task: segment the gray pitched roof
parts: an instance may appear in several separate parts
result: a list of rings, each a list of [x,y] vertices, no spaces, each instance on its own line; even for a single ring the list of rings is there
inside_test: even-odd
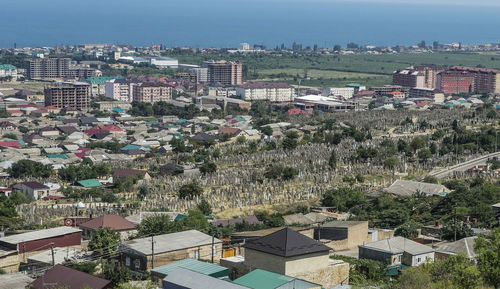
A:
[[[427,195],[436,195],[443,196],[450,191],[450,190],[443,186],[444,185],[413,181],[405,180],[396,180],[392,185],[383,190],[396,195],[410,196],[418,191],[426,194]]]
[[[436,245],[436,250],[439,251],[447,252],[455,254],[461,253],[465,253],[468,258],[475,258],[477,255],[474,249],[475,242],[477,238],[478,237],[467,237],[461,239],[454,242],[447,242]]]
[[[325,251],[329,251],[330,248],[317,241],[289,228],[286,228],[260,238],[248,241],[244,246],[246,248],[284,257],[288,257]]]
[[[413,241],[400,236],[396,237],[373,242],[358,247],[361,247],[370,249],[380,251],[388,252],[394,254],[406,252],[412,255],[418,255],[432,252],[435,250],[430,247]]]
[[[156,236],[154,236],[155,245],[154,250],[155,254],[157,254],[174,251],[212,244],[212,237],[196,230],[189,230],[186,231]],[[136,239],[129,241],[122,245],[125,250],[133,250],[144,255],[152,255],[151,244],[151,237],[144,238]],[[223,242],[215,237],[214,242],[216,244]]]

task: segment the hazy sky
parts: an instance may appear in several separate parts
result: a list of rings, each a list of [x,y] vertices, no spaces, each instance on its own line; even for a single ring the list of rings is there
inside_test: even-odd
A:
[[[331,2],[351,2],[380,3],[391,3],[398,4],[421,5],[449,5],[458,6],[456,5],[465,6],[479,6],[500,7],[500,0],[272,0],[270,1],[291,2]]]

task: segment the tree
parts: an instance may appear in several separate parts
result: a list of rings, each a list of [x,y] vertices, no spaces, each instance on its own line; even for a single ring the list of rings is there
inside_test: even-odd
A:
[[[421,149],[418,153],[418,157],[421,161],[425,162],[429,159],[432,158],[432,154],[430,150],[428,149]]]
[[[410,220],[397,228],[395,232],[395,236],[400,236],[411,239],[411,238],[415,238],[419,235],[417,230],[422,226],[420,224],[412,220]]]
[[[25,178],[29,177],[40,178],[48,178],[54,173],[52,165],[49,164],[47,165],[29,160],[20,160],[15,163],[8,169],[8,173],[15,178]]]
[[[240,136],[238,136],[236,140],[237,144],[244,144],[246,141],[246,137],[242,135]]]
[[[475,250],[478,255],[477,260],[477,267],[481,273],[481,275],[486,284],[493,286],[496,288],[500,288],[500,228],[495,228],[497,229],[492,230],[491,234],[487,236],[481,234],[477,239],[475,243]]]
[[[397,166],[398,161],[397,158],[392,156],[393,157],[389,157],[384,160],[384,167],[392,169]]]
[[[212,213],[212,208],[208,201],[207,201],[204,199],[202,199],[200,203],[197,205],[197,209],[201,211],[205,216],[210,216]]]
[[[124,266],[120,263],[104,263],[103,270],[103,272],[104,278],[110,281],[114,284],[117,284],[127,282],[131,280],[132,278],[132,273],[130,269],[128,267]]]
[[[184,199],[192,199],[197,196],[199,196],[203,193],[203,189],[199,186],[197,182],[192,182],[192,183],[181,186],[179,190],[179,198]]]
[[[423,266],[414,267],[404,270],[399,278],[397,288],[406,289],[432,289],[436,287],[432,283],[432,277],[430,273],[425,270]]]
[[[337,44],[333,47],[333,51],[337,52],[341,50],[341,48],[342,50],[341,45]]]
[[[217,168],[216,164],[213,162],[209,161],[205,161],[201,166],[200,168],[200,172],[203,174],[207,174],[216,172]]]
[[[283,169],[282,175],[282,179],[285,180],[290,180],[296,177],[298,173],[297,169],[291,167],[287,167]]]
[[[329,159],[329,164],[330,168],[335,169],[337,164],[337,156],[335,150],[332,150],[332,152]]]
[[[273,131],[271,127],[269,126],[264,126],[260,128],[261,133],[262,133],[267,136],[271,136],[273,133]]]
[[[108,227],[103,227],[94,232],[89,243],[89,249],[94,251],[97,255],[109,257],[116,255],[118,251],[118,245],[120,240],[120,236],[118,232],[111,231]]]

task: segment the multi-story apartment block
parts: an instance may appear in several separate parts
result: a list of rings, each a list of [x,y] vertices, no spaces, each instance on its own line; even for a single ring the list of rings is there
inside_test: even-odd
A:
[[[53,106],[61,109],[66,108],[72,108],[82,110],[88,109],[90,104],[90,98],[89,94],[90,88],[89,84],[80,82],[74,83],[61,83],[53,86],[49,86],[45,87],[44,91],[45,99],[45,106]]]
[[[383,85],[385,86],[377,87],[372,87],[372,89],[375,93],[374,94],[375,97],[385,96],[389,94],[390,92],[397,91],[403,92],[406,95],[404,96],[408,96],[410,88],[409,87],[405,87],[398,85]]]
[[[473,92],[480,93],[500,93],[500,71],[495,69],[479,68],[473,67],[453,66],[450,70],[454,71],[463,72],[467,72],[474,76],[474,83]]]
[[[475,76],[469,72],[463,71],[446,71],[438,74],[437,83],[438,87],[436,88],[446,94],[452,94],[469,93],[474,91],[475,83]]]
[[[93,68],[85,67],[78,67],[74,68],[70,68],[66,77],[71,78],[80,79],[80,80],[89,78],[94,77],[98,77],[102,76],[102,72],[99,70]]]
[[[212,84],[219,84],[224,86],[241,85],[242,83],[242,62],[238,61],[227,61],[224,60],[220,61],[204,61],[202,67],[207,68],[208,74],[208,82]]]
[[[17,79],[17,69],[15,66],[8,64],[0,64],[0,78],[7,77],[12,77],[13,79]]]
[[[133,87],[133,101],[141,102],[154,103],[162,101],[167,101],[172,99],[172,86],[168,84],[156,82],[157,83],[142,83],[137,85]]]
[[[107,81],[105,85],[105,96],[119,101],[129,102],[133,102],[133,95],[134,87],[140,84],[139,82],[135,82],[125,79],[112,79],[114,80]]]
[[[106,82],[111,81],[115,79],[121,79],[125,78],[121,76],[118,76],[114,77],[91,77],[86,79],[86,83],[87,81],[89,83],[91,88],[90,92],[90,96],[93,97],[102,96],[106,94]]]
[[[351,87],[331,87],[329,88],[325,88],[323,91],[323,96],[329,96],[333,97],[340,96],[345,99],[349,99],[352,98],[355,92],[355,88]]]
[[[445,71],[445,67],[437,66],[433,65],[431,66],[417,66],[399,70],[393,73],[393,85],[398,85],[411,88],[415,87],[422,88],[431,88],[433,89],[437,87],[437,75],[441,72]]]
[[[30,58],[25,61],[26,67],[26,74],[29,79],[48,78],[63,78],[69,75],[70,58],[57,57],[55,58]]]
[[[201,68],[191,68],[192,72],[196,74],[198,82],[200,83],[204,83],[208,82],[208,68],[203,68],[199,67]]]
[[[259,82],[250,82],[242,85],[236,88],[236,95],[242,99],[246,101],[250,101],[263,100],[274,102],[288,102],[293,101],[294,97],[294,88],[286,83]]]

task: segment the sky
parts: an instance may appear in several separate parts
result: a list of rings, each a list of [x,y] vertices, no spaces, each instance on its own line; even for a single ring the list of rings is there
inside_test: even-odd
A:
[[[264,44],[270,47],[284,43],[289,47],[293,42],[330,47],[336,44],[345,45],[351,41],[361,44],[379,45],[414,44],[424,40],[430,43],[435,40],[444,43],[458,42],[467,43],[500,42],[500,34],[496,31],[500,24],[500,0],[294,0],[75,0],[0,0],[0,47],[35,46],[73,45],[83,43],[114,43],[139,45],[164,44],[169,46],[222,47],[238,47],[239,43]]]

